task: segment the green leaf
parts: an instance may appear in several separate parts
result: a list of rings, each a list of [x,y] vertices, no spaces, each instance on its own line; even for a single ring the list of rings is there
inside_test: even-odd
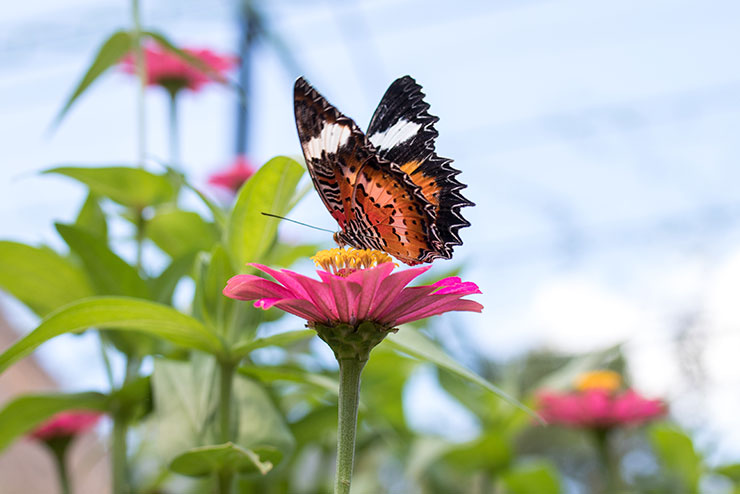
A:
[[[411,373],[418,366],[418,361],[406,358],[388,347],[381,347],[373,350],[372,356],[367,363],[362,375],[361,401],[366,411],[365,418],[371,421],[379,422],[383,425],[390,424],[398,431],[407,432],[406,416],[404,411],[403,396],[407,381]]]
[[[701,458],[694,448],[691,438],[682,432],[670,426],[660,424],[652,427],[649,434],[652,445],[662,464],[672,476],[680,480],[689,492],[697,492],[700,478],[703,470],[703,463]]]
[[[193,448],[174,458],[170,465],[170,471],[184,475],[197,477],[222,472],[228,472],[251,473],[258,472],[265,476],[272,468],[272,463],[268,461],[261,461],[259,456],[254,451],[243,448],[230,442],[218,445],[204,446]]]
[[[93,295],[94,293],[89,281],[82,269],[49,249],[32,247],[24,244],[7,241],[0,241],[0,286],[9,293],[26,305],[38,315],[43,316],[59,307],[75,300]]]
[[[338,391],[339,384],[337,380],[322,374],[295,367],[281,366],[250,366],[241,366],[238,371],[243,375],[253,378],[265,383],[271,383],[275,381],[285,381],[312,385],[336,395]]]
[[[98,237],[88,232],[72,226],[56,223],[56,229],[74,253],[78,255],[86,269],[88,276],[93,283],[98,293],[105,295],[121,295],[146,298],[150,295],[147,284],[139,275],[136,269],[127,263],[110,250],[104,239]]]
[[[512,458],[512,447],[499,435],[494,433],[490,433],[467,443],[456,445],[450,449],[444,457],[449,462],[459,471],[463,471],[471,474],[477,471],[497,472],[503,469],[508,465]]]
[[[268,337],[258,338],[249,342],[241,343],[232,349],[232,354],[238,358],[242,358],[251,352],[258,349],[270,346],[283,346],[292,344],[296,342],[310,338],[316,335],[315,331],[310,329],[285,332],[273,335]]]
[[[151,292],[155,301],[170,305],[176,286],[182,278],[191,274],[196,257],[196,253],[191,252],[173,260],[157,277],[151,280],[150,285]]]
[[[64,394],[42,394],[21,396],[8,403],[0,412],[0,452],[19,437],[33,430],[37,425],[59,412],[66,410],[86,410],[107,411],[108,397],[104,394],[92,392]]]
[[[106,217],[99,204],[98,198],[94,194],[89,193],[79,212],[76,220],[74,226],[78,228],[103,239],[107,239],[107,224]]]
[[[0,373],[20,359],[28,355],[41,344],[56,336],[82,331],[92,327],[102,330],[138,331],[161,338],[183,347],[196,349],[215,354],[221,352],[221,344],[217,337],[196,320],[172,308],[156,303],[129,298],[107,297],[95,297],[82,300],[66,306],[50,315],[34,330],[22,338],[0,355]]]
[[[223,295],[223,290],[227,282],[234,274],[228,255],[222,245],[218,244],[213,249],[202,280],[200,284],[201,291],[198,296],[202,301],[204,314],[207,320],[221,332],[225,331],[226,320],[231,320],[236,302]]]
[[[117,31],[110,36],[101,46],[92,63],[54,120],[53,126],[58,125],[64,117],[78,97],[102,74],[111,67],[117,64],[133,47],[132,34],[126,31]]]
[[[293,245],[278,242],[270,249],[266,260],[266,264],[271,266],[288,267],[301,259],[307,259],[316,254],[322,248],[318,245],[312,244]]]
[[[541,419],[536,413],[514,398],[499,388],[472,371],[463,366],[450,357],[435,343],[418,331],[409,327],[404,327],[395,334],[391,334],[385,339],[383,344],[387,344],[402,352],[423,360],[431,362],[441,368],[458,375],[485,388],[511,404],[536,418]]]
[[[175,188],[166,175],[157,175],[140,168],[117,166],[109,167],[57,167],[43,172],[63,175],[74,179],[88,186],[91,192],[108,198],[122,205],[141,210],[148,206],[160,204],[173,200],[175,193]]]
[[[513,468],[502,476],[502,482],[505,487],[504,494],[560,494],[560,487],[557,473],[553,467],[546,463],[542,462],[537,462],[520,465]]]
[[[217,240],[217,234],[214,225],[207,222],[196,213],[174,209],[159,211],[146,223],[146,234],[155,244],[172,258],[177,258],[192,252],[203,251],[210,251]]]
[[[727,477],[732,480],[736,484],[740,484],[740,464],[731,464],[718,467],[713,470],[719,474]]]
[[[287,157],[281,156],[272,159],[262,166],[241,189],[230,216],[226,236],[226,244],[235,270],[243,270],[246,263],[259,261],[274,241],[279,221],[275,219],[262,215],[262,211],[283,216],[287,214],[289,204],[304,170],[298,163]]]

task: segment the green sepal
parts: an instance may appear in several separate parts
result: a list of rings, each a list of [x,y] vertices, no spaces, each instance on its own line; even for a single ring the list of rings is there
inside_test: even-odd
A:
[[[398,328],[390,328],[368,321],[362,321],[356,325],[341,323],[332,326],[328,326],[317,323],[312,323],[308,325],[316,330],[319,337],[328,344],[334,353],[337,360],[352,360],[367,361],[371,350],[381,342],[390,332],[396,332]]]

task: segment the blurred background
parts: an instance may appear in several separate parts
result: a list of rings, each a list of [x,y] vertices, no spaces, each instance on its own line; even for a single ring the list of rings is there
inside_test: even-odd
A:
[[[617,2],[506,0],[469,2],[368,0],[308,2],[295,0],[253,1],[248,9],[237,1],[144,0],[142,20],[183,46],[204,46],[242,56],[245,72],[231,76],[247,90],[247,117],[239,127],[239,95],[218,84],[181,98],[182,167],[204,189],[210,173],[227,165],[240,150],[256,165],[277,154],[300,155],[292,108],[292,83],[300,74],[364,129],[386,88],[396,78],[409,73],[423,86],[433,114],[439,115],[437,151],[454,159],[474,206],[463,211],[473,226],[461,232],[465,243],[440,270],[462,267],[465,278],[481,285],[484,314],[450,317],[435,333],[457,359],[474,366],[472,351],[502,365],[534,352],[569,355],[619,348],[624,358],[626,378],[643,394],[668,400],[672,417],[694,434],[696,447],[713,463],[740,461],[740,392],[740,302],[740,166],[740,66],[738,62],[740,4],[732,1],[627,1]],[[73,220],[85,189],[62,177],[38,175],[38,171],[59,164],[130,164],[135,162],[135,85],[123,71],[112,71],[82,97],[59,128],[49,131],[54,117],[96,53],[98,45],[111,31],[130,24],[128,2],[38,0],[7,3],[0,14],[0,129],[2,156],[0,171],[1,238],[61,247],[51,222]],[[476,421],[464,408],[439,391],[434,372],[421,368],[404,391],[407,418],[417,429],[461,440],[475,436]],[[84,390],[106,386],[93,336],[55,338],[39,350],[41,365],[67,389]],[[167,156],[166,93],[147,91],[148,147],[153,161]],[[313,192],[294,210],[293,218],[330,229],[337,228]],[[0,300],[5,318],[21,333],[36,326],[32,314],[4,294]],[[283,223],[282,237],[331,245],[329,234]]]

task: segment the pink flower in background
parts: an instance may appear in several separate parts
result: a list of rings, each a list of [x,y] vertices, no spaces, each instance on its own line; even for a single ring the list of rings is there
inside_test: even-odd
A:
[[[71,437],[85,432],[95,426],[100,419],[102,414],[95,412],[88,412],[79,411],[75,412],[62,412],[55,415],[42,424],[29,434],[30,436],[39,440],[50,440],[50,439]]]
[[[569,426],[600,429],[640,424],[664,416],[666,412],[665,403],[661,400],[644,398],[632,389],[617,391],[622,382],[618,374],[608,371],[598,371],[585,374],[579,380],[577,390],[568,392],[542,392],[538,397],[538,412],[549,423]]]
[[[387,328],[451,311],[481,312],[483,306],[476,301],[461,299],[467,295],[481,293],[474,283],[461,281],[458,277],[446,278],[434,284],[411,287],[407,286],[412,280],[428,270],[431,266],[412,268],[392,273],[395,266],[388,255],[373,251],[332,249],[317,253],[313,260],[326,270],[317,270],[318,280],[287,270],[275,270],[259,264],[251,265],[273,277],[278,283],[253,275],[238,275],[230,279],[223,293],[228,297],[240,300],[256,300],[255,306],[265,309],[276,307],[314,323],[331,326],[342,323],[353,325],[363,321],[370,321]]]
[[[236,157],[230,166],[223,171],[212,174],[208,180],[209,184],[225,188],[236,194],[244,183],[253,175],[256,170],[247,159],[246,157],[240,155]]]
[[[233,56],[218,54],[208,49],[184,48],[183,51],[198,59],[212,71],[206,72],[186,62],[180,57],[157,44],[152,43],[144,47],[147,75],[147,84],[153,86],[162,86],[173,94],[185,88],[198,92],[206,84],[213,81],[224,82],[226,72],[236,66],[239,58]],[[136,74],[135,57],[133,53],[129,53],[121,62],[124,71],[131,74]]]

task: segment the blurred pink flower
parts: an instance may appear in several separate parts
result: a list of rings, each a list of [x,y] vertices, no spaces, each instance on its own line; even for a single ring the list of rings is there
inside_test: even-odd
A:
[[[96,412],[74,411],[76,412],[62,412],[55,415],[43,423],[29,434],[30,436],[39,440],[50,440],[50,439],[71,437],[82,433],[88,430],[94,426],[103,415]]]
[[[664,416],[667,410],[663,401],[644,398],[631,389],[621,392],[614,392],[604,389],[593,388],[580,391],[568,392],[564,393],[544,392],[538,396],[538,412],[549,423],[576,427],[593,428],[606,428],[635,425]]]
[[[318,280],[285,269],[277,270],[258,264],[250,264],[273,277],[278,283],[253,275],[237,275],[229,280],[223,292],[228,297],[240,300],[256,300],[255,307],[267,309],[273,306],[307,320],[310,326],[317,324],[332,326],[343,323],[354,326],[364,321],[369,321],[387,329],[406,323],[451,311],[481,312],[483,307],[479,302],[462,299],[465,295],[481,293],[473,282],[463,282],[457,277],[446,278],[431,285],[406,287],[412,280],[428,270],[431,266],[412,268],[392,273],[395,266],[386,254],[371,251],[331,249],[318,253],[314,260],[327,270],[317,270]],[[350,254],[356,256],[352,262],[333,262],[338,258]],[[362,262],[357,261],[357,256],[369,256]]]
[[[238,64],[238,58],[233,56],[218,54],[208,49],[184,48],[183,51],[197,58],[206,66],[210,68],[212,72],[205,72],[186,62],[177,55],[155,43],[144,46],[144,55],[146,63],[147,79],[147,85],[163,87],[172,93],[175,93],[182,89],[187,88],[193,91],[198,91],[206,84],[213,81],[224,82],[226,72]],[[130,53],[121,60],[122,67],[125,72],[136,75],[135,55]]]
[[[253,175],[256,170],[244,156],[241,155],[236,157],[230,166],[223,171],[212,174],[208,180],[209,184],[225,188],[236,194],[244,183]]]

